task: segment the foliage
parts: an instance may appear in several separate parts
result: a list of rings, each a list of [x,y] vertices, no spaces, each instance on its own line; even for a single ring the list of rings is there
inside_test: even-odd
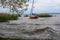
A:
[[[52,17],[52,15],[48,14],[37,14],[38,17]]]
[[[20,38],[16,39],[12,38],[13,39],[9,38],[0,38],[0,40],[24,40]]]
[[[51,38],[52,39],[49,38],[43,39],[39,39],[33,38],[35,39],[28,39],[16,38],[18,39],[11,38],[13,39],[9,38],[0,38],[0,40],[55,40]]]
[[[18,18],[18,16],[16,15],[10,15],[9,18],[10,16],[10,20],[17,20]]]
[[[27,10],[28,4],[26,3],[30,0],[0,0],[0,5],[4,7],[2,8],[6,8],[6,7],[10,9],[10,11],[20,13],[25,12],[23,11]]]
[[[30,15],[24,15],[24,17],[28,17]]]
[[[17,15],[19,17],[21,17],[21,14],[14,14]]]
[[[16,15],[8,15],[6,14],[2,15],[1,13],[0,18],[0,22],[6,22],[10,20],[17,20],[18,18],[18,16]]]

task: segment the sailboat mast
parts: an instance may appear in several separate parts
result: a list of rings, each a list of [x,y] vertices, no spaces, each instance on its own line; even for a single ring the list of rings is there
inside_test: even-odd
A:
[[[34,0],[33,0],[31,10],[30,14],[32,15],[33,13],[34,4]]]

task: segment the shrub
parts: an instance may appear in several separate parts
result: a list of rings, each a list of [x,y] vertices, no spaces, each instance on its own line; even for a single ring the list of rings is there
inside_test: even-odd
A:
[[[28,17],[28,15],[24,15],[24,17]]]
[[[9,18],[11,20],[17,20],[18,18],[18,16],[16,15],[10,15]]]
[[[43,39],[45,38],[39,39],[35,39],[37,38],[32,39],[28,39],[16,38],[0,38],[0,40],[54,40],[53,38],[49,38]]]
[[[21,14],[13,14],[11,15],[21,17]]]
[[[21,17],[21,14],[17,14],[17,16]]]
[[[8,21],[8,17],[6,16],[0,16],[0,22],[4,22]]]
[[[18,16],[16,15],[12,15],[8,14],[10,15],[4,14],[3,16],[1,13],[0,18],[0,22],[6,22],[10,20],[17,20],[18,18]]]
[[[38,17],[52,17],[52,15],[48,14],[37,14]]]

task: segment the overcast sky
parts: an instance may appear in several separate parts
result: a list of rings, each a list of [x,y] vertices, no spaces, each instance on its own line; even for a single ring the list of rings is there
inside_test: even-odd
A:
[[[34,0],[34,11],[32,12],[37,13],[60,13],[60,0]],[[30,0],[29,3],[29,9],[25,12],[30,12],[32,0]]]
[[[34,5],[34,11],[32,12],[37,13],[60,13],[60,0],[34,0]],[[30,13],[31,7],[32,2],[33,0],[30,0],[29,2],[29,6],[27,11],[24,13]],[[2,7],[2,11],[0,7],[0,12],[10,12],[5,8],[4,10]]]

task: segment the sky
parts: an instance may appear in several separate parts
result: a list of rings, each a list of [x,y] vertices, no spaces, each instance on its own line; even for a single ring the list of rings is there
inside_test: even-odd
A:
[[[33,14],[34,13],[60,13],[60,0],[34,0],[34,4]],[[30,0],[28,3],[29,3],[29,5],[28,9],[25,13],[25,14],[29,14],[31,10],[32,1],[33,1],[33,0]],[[7,8],[0,8],[0,12],[7,12],[8,14],[9,10],[8,12]],[[1,11],[1,9],[2,9],[2,10]]]
[[[9,9],[7,8],[0,7],[0,13],[9,13]]]
[[[60,13],[60,0],[34,0],[34,8],[33,13]],[[31,10],[32,0],[29,1],[29,6],[27,11],[24,13],[30,13]]]

